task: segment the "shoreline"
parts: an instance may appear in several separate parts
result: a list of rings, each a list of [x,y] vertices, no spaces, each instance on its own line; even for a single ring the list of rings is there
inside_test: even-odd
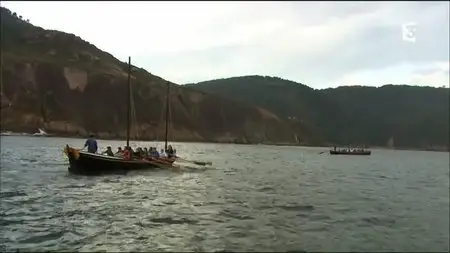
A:
[[[217,141],[185,140],[183,141],[169,141],[167,142],[182,143],[189,143],[212,144],[225,144],[244,145],[255,146],[259,145],[274,146],[283,146],[304,147],[327,148],[327,150],[333,147],[333,145],[314,145],[291,143],[269,143],[271,142],[263,143],[240,143],[228,141]],[[425,148],[403,147],[391,147],[377,146],[373,146],[367,149],[395,150],[412,151],[420,151],[443,152],[450,152],[450,148]],[[85,139],[88,137],[79,135],[67,134],[51,134],[47,136],[34,136],[33,134],[23,133],[14,133],[13,131],[12,135],[1,135],[1,137],[13,136],[42,138],[40,137],[53,138],[58,138],[81,139]],[[142,139],[138,140],[130,139],[130,142],[164,142],[164,140],[156,140]],[[125,142],[125,139],[111,138],[106,138],[96,138],[97,140],[112,141],[121,141]],[[336,147],[343,147],[346,145],[338,145]]]

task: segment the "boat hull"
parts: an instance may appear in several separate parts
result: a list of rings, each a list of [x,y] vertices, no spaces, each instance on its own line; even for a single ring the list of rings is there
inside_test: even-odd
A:
[[[366,155],[371,155],[371,151],[360,151],[352,152],[344,151],[330,150],[330,155],[364,155],[368,156]]]
[[[68,171],[73,174],[88,175],[115,174],[125,174],[130,171],[139,170],[153,170],[170,167],[172,166],[173,161],[169,161],[164,163],[158,163],[141,160],[127,160],[117,157],[112,157],[95,154],[76,150],[67,146],[64,150],[69,159],[69,166]]]

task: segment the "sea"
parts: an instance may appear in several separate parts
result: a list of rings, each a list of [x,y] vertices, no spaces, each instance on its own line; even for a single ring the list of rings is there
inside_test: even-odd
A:
[[[171,143],[176,149],[179,156],[189,160],[210,161],[213,165],[203,166],[180,163],[175,170],[166,170],[131,172],[125,175],[89,176],[72,175],[68,173],[68,161],[61,150],[66,145],[82,148],[84,139],[40,137],[1,136],[1,251],[131,251],[160,252],[174,251],[229,252],[264,252],[367,251],[449,252],[449,152],[408,151],[373,149],[371,156],[330,156],[327,148],[191,143]],[[98,140],[100,148],[124,146],[126,142]],[[163,148],[163,143],[132,141],[132,146]]]

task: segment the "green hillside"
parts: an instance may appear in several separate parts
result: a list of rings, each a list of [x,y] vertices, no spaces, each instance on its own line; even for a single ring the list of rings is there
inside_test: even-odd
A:
[[[60,31],[48,30],[35,26],[8,9],[1,7],[1,53],[2,57],[1,112],[2,131],[33,132],[40,128],[57,135],[82,136],[93,133],[100,138],[124,138],[126,134],[126,100],[128,65],[119,59],[75,35]],[[294,140],[290,127],[286,122],[261,108],[211,95],[171,83],[141,68],[132,67],[131,82],[136,120],[133,124],[133,135],[142,140],[163,140],[165,131],[164,114],[166,87],[170,84],[170,126],[169,140],[188,141],[255,143],[288,143]]]
[[[320,90],[316,90],[302,84],[274,77],[252,76],[245,76],[214,80],[186,85],[189,87],[228,98],[242,101],[262,107],[271,111],[283,118],[297,122],[297,126],[310,133],[310,140],[323,143],[344,145],[349,144],[364,144],[374,146],[387,146],[390,139],[395,147],[404,148],[439,149],[448,149],[449,143],[449,88],[420,87],[401,85],[386,85],[378,88],[372,87],[354,86]]]

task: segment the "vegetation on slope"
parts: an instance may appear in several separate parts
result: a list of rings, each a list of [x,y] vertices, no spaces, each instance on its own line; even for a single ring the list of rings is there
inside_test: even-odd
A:
[[[232,141],[256,143],[296,142],[294,135],[301,144],[365,144],[375,146],[392,145],[398,147],[424,148],[449,147],[448,131],[449,89],[441,88],[402,86],[364,87],[340,87],[335,89],[315,90],[305,85],[275,77],[245,76],[210,81],[182,86],[172,84],[171,105],[174,139],[179,140],[208,141]],[[76,134],[96,133],[103,137],[124,137],[126,113],[123,96],[126,90],[127,64],[74,35],[37,27],[5,8],[1,8],[2,101],[2,128],[35,131],[37,127],[43,127],[52,132]],[[161,138],[164,129],[162,123],[166,81],[140,68],[133,67],[132,79],[134,100],[141,138],[150,139]]]
[[[36,131],[36,127],[43,127],[53,133],[84,135],[91,131],[104,138],[124,138],[126,125],[126,100],[127,64],[100,50],[93,45],[72,34],[56,31],[52,31],[37,27],[24,20],[5,8],[1,8],[2,42],[2,127],[9,130],[28,131]],[[275,116],[263,109],[171,84],[170,102],[171,110],[171,132],[169,136],[176,140],[183,141],[268,142],[292,142],[293,136],[286,124]],[[162,139],[164,130],[163,116],[167,81],[155,76],[140,68],[133,67],[132,76],[132,90],[140,139]]]
[[[400,147],[422,148],[449,147],[449,89],[400,85],[386,85],[378,88],[357,86],[343,87],[321,90],[315,90],[305,85],[274,77],[252,76],[245,76],[214,80],[188,85],[189,87],[209,93],[243,101],[265,108],[284,118],[297,118],[314,135],[314,139],[319,140],[332,144],[364,144],[376,146],[387,146],[389,141],[393,146]]]

